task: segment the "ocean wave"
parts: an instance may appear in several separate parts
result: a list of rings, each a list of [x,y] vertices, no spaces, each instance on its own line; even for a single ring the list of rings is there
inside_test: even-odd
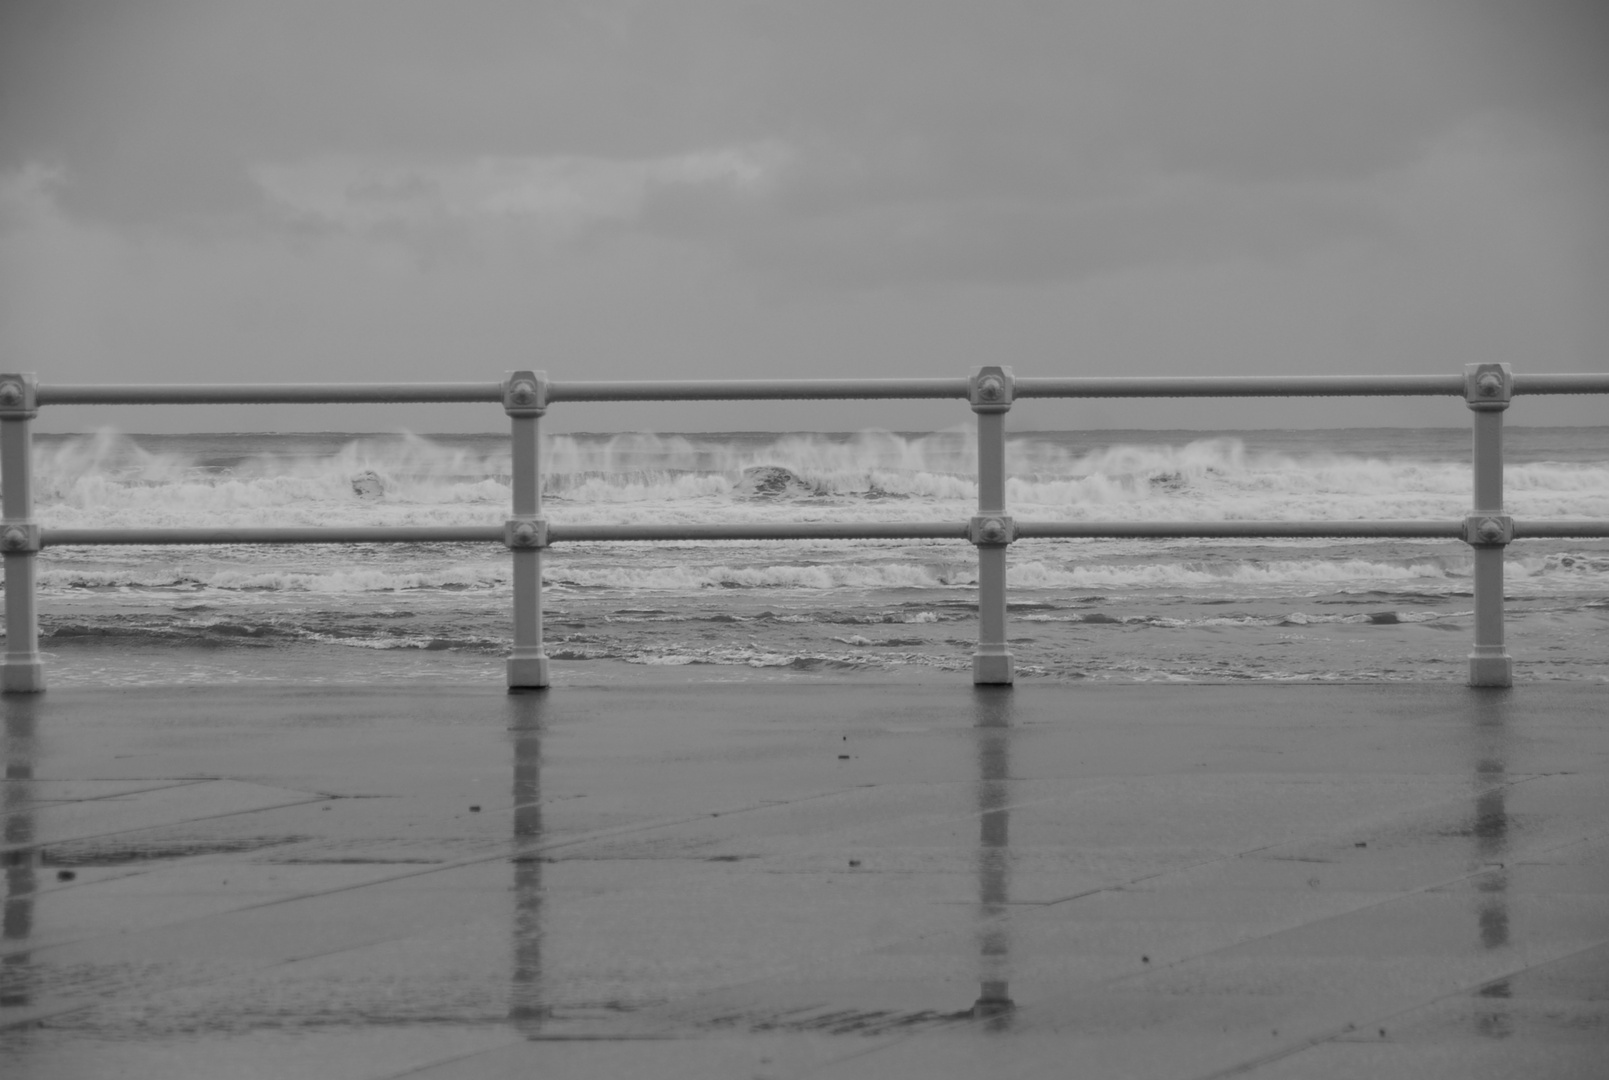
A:
[[[350,438],[326,448],[242,451],[232,455],[150,451],[134,439],[109,431],[38,446],[35,457],[37,518],[48,527],[317,524],[487,524],[507,516],[510,464],[506,444],[487,437],[466,447],[409,435]],[[974,435],[960,430],[922,435],[870,431],[848,436],[801,434],[773,436],[555,435],[545,439],[545,486],[556,522],[782,520],[807,516],[850,520],[970,517],[976,498]],[[1467,460],[1430,461],[1391,455],[1251,451],[1242,438],[1219,436],[1168,444],[1132,442],[1079,450],[1045,437],[1022,436],[1008,442],[1008,499],[1017,517],[1044,520],[1134,519],[1255,520],[1462,517],[1467,511],[1471,479]],[[1511,462],[1506,470],[1509,511],[1518,517],[1609,517],[1609,462]],[[750,490],[757,472],[787,480],[760,494]]]
[[[1265,560],[1202,560],[1198,561],[1107,564],[1068,564],[1033,561],[1016,562],[1008,567],[1008,584],[1026,588],[1094,588],[1113,589],[1241,586],[1253,591],[1273,586],[1334,586],[1384,582],[1435,584],[1453,577],[1467,577],[1468,556],[1379,562],[1356,559]]]
[[[472,633],[445,625],[436,632],[418,632],[407,626],[374,622],[370,619],[309,621],[293,617],[244,615],[231,617],[184,618],[152,613],[134,615],[124,614],[50,619],[43,624],[40,638],[47,648],[108,646],[181,646],[207,648],[268,648],[290,645],[334,645],[371,650],[455,651],[494,654],[507,651],[508,639]]]
[[[1465,611],[1444,612],[1421,610],[1382,610],[1355,614],[1290,612],[1274,615],[1257,615],[1247,614],[1198,618],[1179,618],[1147,614],[1111,614],[1104,612],[1033,613],[1013,617],[1024,623],[1056,623],[1129,628],[1183,629],[1192,628],[1226,628],[1328,625],[1369,625],[1388,626],[1421,624],[1469,617],[1473,612]]]
[[[546,572],[544,580],[556,586],[636,592],[648,591],[683,592],[716,589],[794,589],[817,590],[848,589],[939,589],[975,584],[975,571],[958,565],[953,569],[904,563],[872,564],[854,563],[829,565],[800,565],[796,564],[691,566],[683,564],[653,567],[622,566],[593,569],[572,569],[559,565]]]
[[[113,570],[55,569],[46,564],[37,577],[42,590],[136,589],[241,592],[288,592],[338,594],[431,590],[459,591],[488,589],[506,585],[512,576],[507,566],[499,564],[457,567],[431,572],[390,571],[361,568],[336,568],[320,571],[214,569],[205,573],[176,573],[169,568]]]
[[[1530,575],[1557,574],[1585,576],[1609,574],[1609,553],[1599,552],[1558,552],[1536,557],[1522,557],[1514,562],[1515,569],[1521,574]]]
[[[1127,560],[1108,563],[1097,559],[1053,560],[1018,557],[1008,564],[1008,585],[1017,591],[1107,592],[1203,590],[1249,596],[1292,589],[1361,595],[1389,591],[1416,595],[1468,593],[1472,556],[1451,552],[1445,556],[1374,561],[1360,558]],[[878,559],[876,550],[843,562],[810,560],[736,562],[652,559],[588,560],[584,565],[553,557],[544,568],[543,585],[556,593],[695,594],[718,590],[792,590],[818,593],[902,590],[964,591],[977,585],[977,567],[968,550],[956,544],[953,556],[941,548],[925,551],[923,559]],[[181,592],[203,603],[208,593],[371,594],[401,592],[477,592],[507,588],[512,568],[498,551],[483,561],[422,569],[331,564],[300,569],[207,565],[187,572],[168,563],[105,569],[43,564],[38,584],[47,595],[100,590]],[[1597,591],[1609,587],[1609,555],[1552,554],[1511,560],[1505,565],[1511,586],[1527,590]],[[670,621],[689,617],[685,611],[670,610],[615,617]],[[751,548],[746,551],[762,558],[771,551]],[[906,616],[916,621],[935,616],[928,613]]]

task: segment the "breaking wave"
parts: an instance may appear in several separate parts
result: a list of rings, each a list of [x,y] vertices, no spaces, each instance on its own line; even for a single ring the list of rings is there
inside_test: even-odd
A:
[[[507,516],[510,466],[506,441],[497,437],[333,436],[295,452],[240,445],[155,444],[109,431],[41,442],[36,451],[36,516],[46,527],[349,524],[489,524]],[[547,513],[556,521],[923,519],[969,516],[976,499],[975,444],[969,431],[908,435],[873,431],[851,435],[711,436],[631,434],[549,436],[545,445]],[[1196,438],[1174,444],[1135,442],[1081,448],[1050,437],[1021,436],[1009,442],[1008,499],[1021,519],[1255,520],[1462,517],[1470,501],[1468,462],[1350,454],[1253,451],[1238,437]],[[1609,517],[1609,462],[1511,462],[1506,473],[1511,514],[1527,517]]]
[[[1341,592],[1383,589],[1415,593],[1468,592],[1471,561],[1467,554],[1392,560],[1326,559],[1135,561],[1063,561],[1023,558],[1010,563],[1007,580],[1013,588],[1029,590],[1230,590],[1248,593],[1308,588]],[[688,563],[680,561],[577,565],[557,555],[544,566],[543,582],[551,589],[640,594],[729,590],[874,591],[970,589],[976,585],[976,563],[959,546],[947,556],[920,562],[861,558],[831,563],[782,561]],[[511,573],[505,559],[422,570],[334,565],[304,569],[217,567],[181,570],[162,564],[112,569],[44,563],[38,576],[42,587],[67,593],[126,590],[177,592],[359,594],[410,592],[462,593],[508,588]],[[1609,576],[1609,557],[1551,555],[1543,558],[1509,560],[1506,573],[1518,588],[1530,579],[1565,579],[1589,587]]]

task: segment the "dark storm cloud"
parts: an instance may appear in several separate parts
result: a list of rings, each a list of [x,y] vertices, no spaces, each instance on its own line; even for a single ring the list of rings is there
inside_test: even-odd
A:
[[[201,211],[249,208],[261,199],[248,174],[253,163],[329,154],[639,154],[674,150],[732,126],[725,115],[741,105],[707,84],[727,68],[720,28],[686,26],[658,7],[612,19],[601,16],[608,3],[447,3],[412,0],[275,0],[270,4],[229,0],[7,0],[0,12],[0,165],[14,168],[31,159],[65,168],[64,198],[73,209],[118,221],[159,219]]]
[[[668,186],[655,190],[645,220],[673,235],[711,238],[721,235],[742,263],[760,267],[781,280],[818,287],[857,288],[895,282],[977,281],[1005,285],[1044,279],[1077,279],[1157,264],[1198,264],[1237,259],[1279,259],[1344,236],[1354,241],[1387,236],[1395,224],[1386,212],[1353,195],[1330,190],[1192,183],[1173,190],[1073,202],[1027,199],[912,200],[851,204],[808,214],[776,214],[725,191]]]
[[[794,4],[737,0],[436,3],[417,0],[144,0],[9,0],[0,11],[0,126],[7,165],[31,158],[64,165],[73,206],[117,220],[249,205],[259,197],[247,174],[251,163],[332,153],[555,154],[643,157],[761,139],[783,139],[826,166],[793,194],[804,201],[920,200],[953,195],[1072,201],[1151,173],[1198,173],[1251,182],[1356,176],[1402,164],[1469,110],[1495,105],[1601,121],[1603,5],[1582,0],[1442,2],[1270,0],[1127,0],[1111,3],[817,0]]]
[[[1574,133],[1609,141],[1609,5],[1599,0],[1474,0],[1468,26],[1460,27],[1469,37],[1470,59],[1492,75],[1489,101],[1521,111],[1534,122],[1567,126]]]

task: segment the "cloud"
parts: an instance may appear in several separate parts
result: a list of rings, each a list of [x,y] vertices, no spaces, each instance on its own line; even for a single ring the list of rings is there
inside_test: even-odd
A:
[[[73,186],[64,195],[76,211],[128,222],[253,207],[253,170],[340,155],[407,160],[546,157],[657,158],[772,140],[857,163],[869,190],[918,198],[1034,192],[1059,199],[1156,169],[1248,180],[1345,178],[1399,166],[1468,112],[1501,100],[1541,109],[1590,76],[1581,62],[1555,77],[1534,64],[1537,36],[1566,21],[1528,15],[1513,29],[1479,13],[1491,5],[1403,4],[1398,0],[1138,0],[1074,5],[1025,0],[813,0],[805,5],[732,0],[549,0],[545,2],[380,0],[146,0],[139,5],[89,0],[9,0],[0,13],[0,166],[38,159],[66,165]],[[1569,0],[1535,0],[1538,10],[1566,7]],[[1524,55],[1505,66],[1504,48]]]
[[[1397,225],[1365,188],[1354,185],[1232,185],[1206,177],[1181,176],[1136,186],[1134,190],[1070,200],[983,197],[845,201],[821,207],[805,199],[790,201],[786,188],[770,201],[745,207],[711,199],[696,191],[655,191],[642,225],[691,242],[725,247],[736,262],[791,285],[839,290],[965,282],[1007,287],[1026,282],[1079,280],[1150,265],[1201,264],[1242,259],[1285,260],[1334,242],[1356,243],[1387,236]]]
[[[152,0],[136,5],[98,0],[8,0],[0,21],[0,164],[49,163],[65,211],[126,226],[287,221],[427,242],[495,223],[533,242],[602,228],[705,244],[763,272],[825,284],[1076,277],[1153,261],[1290,254],[1376,227],[1368,187],[1412,165],[1450,131],[1480,116],[1585,118],[1607,84],[1586,43],[1605,21],[1588,0],[1536,0],[1526,3],[1372,0],[1145,0],[1065,5],[1033,0],[816,0],[804,5],[735,0],[550,0],[546,2],[383,0]],[[515,242],[482,229],[482,243]]]
[[[295,221],[357,232],[398,227],[405,229],[519,227],[563,238],[602,222],[631,222],[660,191],[693,190],[730,202],[761,197],[788,165],[788,149],[775,141],[654,157],[620,158],[574,155],[499,157],[428,161],[331,156],[290,164],[263,164],[251,170],[255,181],[276,211]]]
[[[754,96],[738,93],[751,50],[735,47],[720,21],[706,18],[701,0],[686,7],[607,0],[471,0],[447,5],[436,0],[177,0],[5,0],[0,18],[0,169],[39,160],[63,166],[69,181],[62,195],[71,212],[123,224],[170,223],[182,218],[260,210],[254,168],[341,155],[430,161],[529,156],[658,157],[764,138],[740,120]]]
[[[1609,272],[1609,66],[1601,61],[1609,9],[1596,0],[988,0],[140,0],[4,0],[0,15],[0,346],[58,377],[197,377],[215,370],[242,376],[440,377],[445,359],[495,370],[527,362],[607,376],[960,372],[981,356],[1018,355],[1025,369],[1060,370],[1070,341],[1095,370],[1340,370],[1451,370],[1468,359],[1514,359],[1529,348],[1562,365],[1596,366],[1609,324],[1596,284]]]

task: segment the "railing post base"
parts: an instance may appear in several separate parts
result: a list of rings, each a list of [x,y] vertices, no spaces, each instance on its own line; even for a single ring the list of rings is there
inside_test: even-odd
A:
[[[1496,650],[1488,652],[1478,646],[1469,656],[1469,671],[1468,686],[1476,688],[1508,688],[1513,686],[1512,657],[1500,647]]]
[[[977,999],[971,1009],[971,1015],[975,1018],[997,1018],[1011,1014],[1015,1009],[1015,1003],[1007,994],[1006,983],[984,983],[985,994]]]
[[[973,654],[973,681],[975,685],[1009,685],[1014,683],[1014,660],[1010,652],[1003,649],[999,652],[980,650]]]
[[[40,660],[7,660],[0,663],[0,693],[12,694],[17,693],[41,693],[46,689],[44,667]]]
[[[549,660],[546,656],[523,657],[511,656],[507,659],[507,687],[511,691],[546,688],[550,685]]]

